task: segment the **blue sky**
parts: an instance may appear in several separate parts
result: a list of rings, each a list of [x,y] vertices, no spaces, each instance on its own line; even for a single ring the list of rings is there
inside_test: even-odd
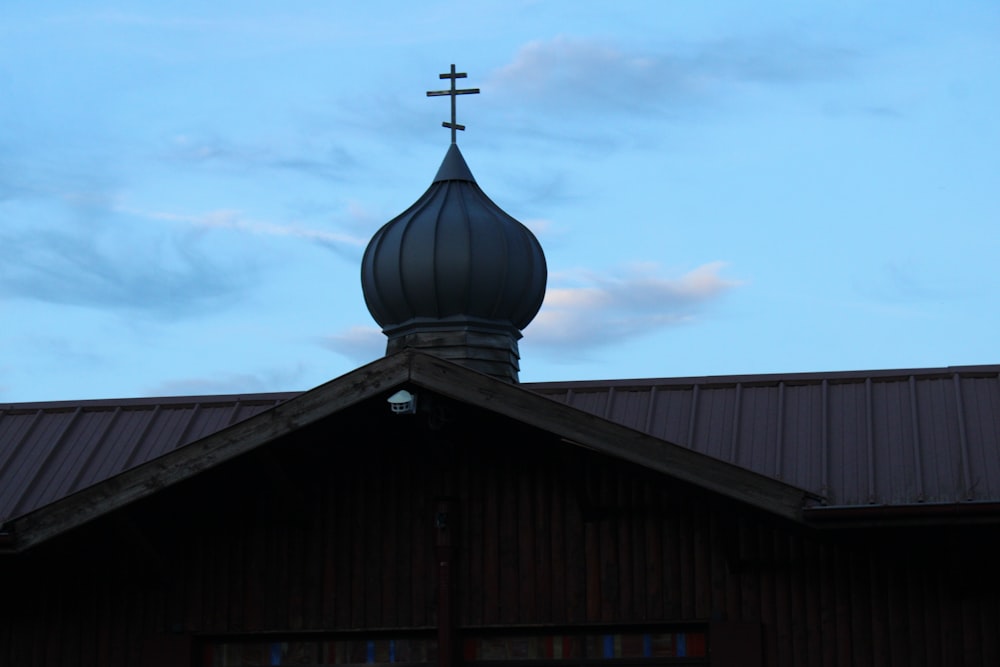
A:
[[[453,62],[483,94],[459,98],[460,146],[481,187],[504,209],[534,230],[546,251],[550,276],[546,304],[521,341],[523,381],[869,369],[996,363],[1000,308],[997,230],[1000,211],[1000,4],[991,1],[925,2],[473,2],[32,2],[13,0],[0,7],[0,402],[307,389],[382,355],[385,342],[365,308],[359,281],[360,254],[376,229],[409,206],[429,185],[449,143],[447,99],[425,97]]]

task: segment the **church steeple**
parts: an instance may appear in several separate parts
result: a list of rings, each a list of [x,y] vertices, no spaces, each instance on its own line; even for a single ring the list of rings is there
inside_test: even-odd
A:
[[[424,350],[494,376],[517,382],[519,367],[518,340],[541,306],[545,291],[547,272],[544,254],[535,236],[523,225],[498,207],[478,186],[455,141],[456,131],[466,129],[455,121],[455,95],[473,93],[479,89],[455,90],[455,80],[466,75],[452,71],[440,77],[452,79],[451,91],[429,91],[428,96],[451,94],[452,121],[442,125],[452,130],[452,142],[430,188],[414,204],[375,233],[365,251],[362,266],[362,286],[368,309],[388,337],[387,354],[411,347]]]

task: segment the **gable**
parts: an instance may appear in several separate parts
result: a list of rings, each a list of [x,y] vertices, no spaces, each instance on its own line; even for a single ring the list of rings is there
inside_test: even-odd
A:
[[[0,613],[0,654],[11,664],[30,664],[34,655],[62,663],[90,652],[99,664],[164,664],[162,643],[180,643],[182,654],[269,637],[319,640],[346,636],[434,638],[437,532],[441,508],[457,526],[453,565],[455,616],[465,647],[506,628],[583,636],[641,626],[708,637],[713,663],[721,653],[717,617],[749,623],[763,642],[763,664],[779,664],[778,656],[832,655],[852,643],[863,658],[891,653],[906,661],[940,649],[941,626],[955,630],[948,637],[980,632],[996,622],[996,547],[989,531],[941,530],[909,533],[909,541],[889,531],[844,535],[805,530],[736,501],[615,456],[567,441],[567,436],[427,388],[454,372],[445,364],[424,368],[413,362],[404,384],[433,409],[415,417],[388,414],[384,400],[397,384],[309,420],[307,406],[283,416],[298,425],[249,450],[93,519],[84,530],[66,530],[0,567],[0,580],[10,602]],[[463,385],[484,403],[520,409],[506,391],[475,383]],[[886,630],[889,618],[919,619],[898,632]],[[324,398],[335,400],[339,394],[330,387]]]
[[[462,628],[464,647],[483,651],[502,627],[564,635],[580,644],[638,621],[666,641],[685,635],[692,641],[688,657],[704,655],[709,617],[724,606],[713,582],[725,572],[733,547],[726,535],[759,530],[769,544],[787,523],[769,520],[766,514],[627,462],[565,442],[553,434],[491,411],[434,396],[436,418],[384,418],[383,397],[372,397],[277,438],[253,450],[94,520],[84,530],[68,531],[5,563],[0,578],[11,604],[0,612],[0,655],[30,656],[42,628],[49,643],[69,657],[96,653],[94,638],[130,656],[99,664],[176,664],[154,656],[176,644],[180,658],[214,649],[231,652],[268,640],[327,642],[356,638],[404,638],[433,644],[439,617],[440,514],[455,538],[451,573],[455,626]]]
[[[490,411],[434,396],[436,418],[384,418],[383,398],[374,397],[323,418],[94,520],[84,530],[66,531],[0,569],[15,600],[24,600],[36,618],[46,618],[45,595],[66,595],[64,612],[86,617],[88,600],[125,591],[162,609],[165,625],[206,634],[304,629],[427,628],[435,623],[436,528],[442,512],[460,550],[454,573],[457,611],[462,627],[617,622],[625,618],[672,619],[707,618],[707,586],[694,584],[693,554],[711,547],[718,562],[728,547],[722,535],[787,525],[745,505],[619,459],[565,442],[554,434]]]
[[[803,491],[565,406],[529,391],[427,355],[407,352],[382,359],[284,402],[249,419],[212,434],[8,522],[17,549],[23,549],[187,479],[345,409],[371,399],[384,400],[390,391],[405,385],[418,391],[422,390],[544,430],[576,446],[593,449],[795,520],[799,517],[807,496]],[[394,419],[386,407],[379,419]]]
[[[243,396],[218,396],[35,403],[0,406],[0,526],[9,521],[240,422],[298,395],[293,392]]]

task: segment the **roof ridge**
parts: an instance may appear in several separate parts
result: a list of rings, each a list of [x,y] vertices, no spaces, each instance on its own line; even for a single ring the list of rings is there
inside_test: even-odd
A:
[[[137,406],[150,406],[170,404],[188,404],[227,403],[235,401],[269,401],[286,400],[301,395],[305,391],[288,391],[284,392],[269,392],[195,395],[178,395],[143,397],[57,400],[53,401],[33,401],[0,403],[0,411],[22,411],[71,409],[80,407],[85,409],[91,407],[97,408],[104,407],[111,408]]]
[[[740,374],[619,379],[522,382],[522,386],[531,390],[603,388],[612,387],[620,388],[629,386],[644,387],[667,385],[689,386],[693,385],[776,384],[783,382],[815,382],[843,380],[889,379],[893,378],[906,379],[910,377],[923,378],[937,376],[943,377],[979,375],[991,376],[1000,374],[1000,364],[985,365],[955,366],[922,368],[798,372],[780,373]]]

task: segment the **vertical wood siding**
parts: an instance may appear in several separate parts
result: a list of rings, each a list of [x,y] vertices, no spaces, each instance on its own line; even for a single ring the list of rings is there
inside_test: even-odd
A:
[[[764,665],[1000,665],[1000,598],[992,527],[928,528],[897,532],[820,534],[786,524],[695,489],[554,440],[548,436],[494,420],[445,442],[337,423],[309,431],[173,489],[21,556],[0,560],[0,665],[34,666],[167,664],[165,646],[189,657],[194,637],[380,629],[431,629],[436,623],[433,509],[436,497],[455,498],[455,608],[460,631],[508,625],[553,626],[729,621],[760,623]]]

